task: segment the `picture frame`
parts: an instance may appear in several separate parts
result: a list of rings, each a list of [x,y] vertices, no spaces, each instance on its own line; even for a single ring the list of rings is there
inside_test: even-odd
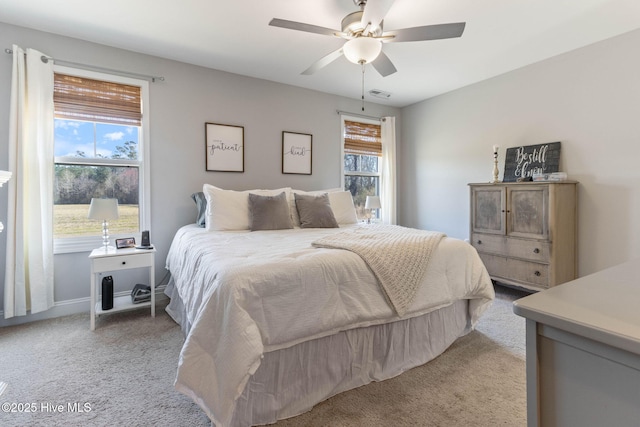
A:
[[[282,134],[282,174],[293,174],[312,175],[312,134],[283,131]]]
[[[231,172],[244,172],[244,127],[242,126],[211,123],[207,122],[205,125],[205,147],[206,171]]]
[[[547,174],[559,171],[560,152],[561,148],[561,142],[552,142],[548,143],[524,146],[509,147],[506,151],[504,166],[503,182],[517,182],[518,180],[531,179],[534,174]]]
[[[132,248],[136,246],[135,239],[134,237],[127,237],[129,238],[125,238],[115,239],[116,247],[117,249]]]

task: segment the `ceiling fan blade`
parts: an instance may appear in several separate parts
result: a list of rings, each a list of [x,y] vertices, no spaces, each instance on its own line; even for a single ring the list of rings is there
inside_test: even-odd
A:
[[[460,37],[464,31],[466,23],[463,22],[459,23],[454,23],[433,25],[418,27],[397,30],[386,32],[382,36],[387,36],[392,35],[396,37],[387,41],[391,42],[405,42],[443,39]]]
[[[343,51],[342,47],[330,53],[314,63],[307,69],[300,74],[306,75],[310,75],[314,73],[324,67],[328,65],[343,55]]]
[[[393,4],[395,0],[368,0],[365,6],[361,21],[362,28],[366,28],[367,33],[375,33],[375,31],[380,25],[389,10]]]
[[[278,27],[295,30],[318,34],[334,36],[340,33],[340,31],[331,29],[324,27],[303,23],[274,18],[269,23],[270,26]]]
[[[379,56],[371,63],[378,73],[385,77],[396,72],[397,70],[389,58],[382,52],[380,52]]]

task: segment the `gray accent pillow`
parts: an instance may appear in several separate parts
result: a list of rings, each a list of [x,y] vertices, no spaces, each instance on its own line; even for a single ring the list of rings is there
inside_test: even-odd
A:
[[[196,204],[197,210],[197,214],[195,223],[200,227],[205,227],[206,208],[207,204],[205,196],[203,192],[196,192],[191,195],[191,197]]]
[[[330,204],[329,197],[327,193],[318,196],[312,195],[305,195],[294,193],[296,208],[299,215],[301,228],[338,228],[339,226],[336,220]]]
[[[266,230],[289,229],[293,228],[286,193],[283,192],[276,196],[265,196],[249,193],[249,227],[251,231]]]

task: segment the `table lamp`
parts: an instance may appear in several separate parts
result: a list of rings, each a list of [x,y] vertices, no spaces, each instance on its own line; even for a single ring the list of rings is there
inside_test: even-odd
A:
[[[366,199],[365,205],[365,209],[369,209],[370,210],[370,214],[367,222],[370,223],[371,221],[371,211],[374,209],[379,209],[381,208],[380,197],[378,196],[367,196]]]
[[[90,219],[103,221],[103,246],[106,253],[109,249],[109,241],[108,220],[116,220],[119,218],[118,211],[118,203],[117,199],[96,198],[92,198],[89,210],[88,218]],[[112,246],[111,248],[115,250]]]

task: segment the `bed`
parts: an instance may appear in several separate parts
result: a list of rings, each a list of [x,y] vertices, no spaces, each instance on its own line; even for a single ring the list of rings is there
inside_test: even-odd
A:
[[[375,381],[385,380],[429,361],[441,354],[459,337],[471,331],[494,297],[491,281],[474,248],[465,242],[443,236],[434,247],[414,296],[401,310],[392,304],[390,294],[380,284],[379,276],[361,256],[351,250],[337,249],[319,244],[346,234],[372,236],[390,229],[385,226],[361,225],[340,214],[339,203],[334,203],[334,216],[344,222],[333,228],[300,228],[300,216],[291,228],[254,231],[213,226],[216,222],[213,206],[224,206],[223,200],[210,196],[207,200],[208,227],[191,224],[183,227],[175,234],[167,259],[171,278],[165,292],[172,299],[166,310],[182,328],[186,337],[179,359],[175,388],[197,402],[216,426],[243,426],[268,424],[306,412],[316,404],[336,394]],[[284,197],[291,210],[291,189]],[[403,227],[390,226],[395,231],[408,232]],[[238,219],[237,211],[228,220]]]

